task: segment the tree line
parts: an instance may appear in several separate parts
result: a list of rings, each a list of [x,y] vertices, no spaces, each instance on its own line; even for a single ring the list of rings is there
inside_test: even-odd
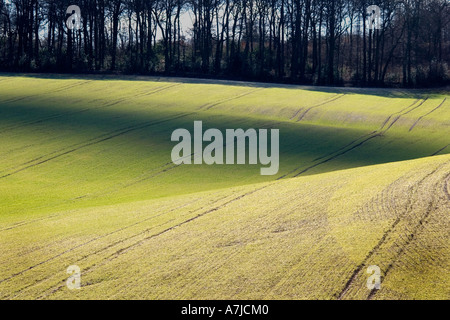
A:
[[[269,81],[284,81],[296,83],[337,85],[347,83],[364,86],[398,85],[411,86],[442,85],[450,80],[450,8],[448,0],[108,0],[0,0],[0,71],[75,72],[111,72],[215,77]],[[71,4],[80,7],[80,15],[66,11]],[[379,11],[369,9],[376,5]],[[79,18],[81,24],[73,24]]]

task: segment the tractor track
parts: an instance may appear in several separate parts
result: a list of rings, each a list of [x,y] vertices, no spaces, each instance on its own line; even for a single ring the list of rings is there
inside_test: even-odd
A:
[[[409,113],[422,106],[428,99],[428,97],[426,98],[421,100],[421,102],[416,106],[410,109],[409,110],[402,113],[395,117],[395,118],[390,124],[384,132],[385,132],[391,128],[401,117]]]
[[[400,218],[397,218],[387,231],[385,232],[379,241],[366,256],[362,262],[362,263],[357,266],[357,267],[352,273],[350,277],[347,281],[344,287],[337,296],[336,294],[337,300],[341,300],[348,291],[355,280],[363,268],[367,263],[368,261],[378,249],[382,246],[389,234],[390,234],[400,221]]]
[[[293,177],[297,177],[302,174],[318,166],[333,160],[361,146],[367,142],[375,138],[382,136],[403,116],[418,108],[423,105],[428,98],[424,98],[426,99],[417,100],[412,104],[395,113],[391,114],[382,124],[381,128],[368,134],[361,136],[344,146],[324,156],[319,157],[311,162],[319,161],[320,162],[311,165],[296,173],[294,173],[298,171],[303,167],[298,167],[287,173],[277,178],[279,180],[287,177],[293,174]],[[362,141],[358,142],[360,139],[364,139]],[[415,105],[420,101],[420,102],[417,106]],[[394,118],[395,114],[397,116]],[[391,121],[389,120],[394,119]]]
[[[443,151],[448,147],[450,146],[450,144],[449,144],[445,146],[432,154],[429,156],[434,156],[439,154],[439,153]]]
[[[339,150],[344,150],[336,154],[335,155],[336,151],[333,152],[325,156],[323,156],[319,158],[321,161],[318,162],[309,166],[297,173],[295,173],[303,167],[298,167],[283,175],[277,178],[276,180],[280,180],[285,178],[293,174],[294,174],[293,177],[296,177],[318,166],[328,162],[335,159],[340,156],[345,154],[351,151],[369,141],[381,135],[380,133],[374,133],[369,135],[365,135],[369,137],[355,145],[347,149],[340,148]],[[360,139],[362,138],[360,137],[347,146],[351,145]],[[328,158],[326,159],[323,158]]]
[[[337,100],[347,95],[345,94],[339,94],[334,97],[330,99],[316,105],[312,106],[308,108],[300,115],[296,121],[297,122],[298,122],[302,121],[309,112],[314,109],[324,105],[328,104]],[[295,115],[291,118],[291,119],[295,118]],[[300,109],[297,113],[297,114],[300,113]]]
[[[429,217],[437,208],[437,204],[435,200],[436,193],[431,192],[431,199],[428,204],[427,208],[424,215],[420,219],[414,226],[412,230],[407,232],[409,233],[406,239],[403,239],[404,245],[400,248],[398,252],[394,258],[390,263],[384,272],[381,282],[385,279],[390,271],[399,260],[402,255],[405,255],[408,250],[409,245],[415,240],[417,239],[417,235],[424,226],[426,221]],[[449,173],[444,179],[444,192],[450,200],[450,195],[448,195],[447,186],[447,181],[450,177]],[[368,295],[367,300],[371,300],[375,296],[378,291],[377,289],[372,289]],[[440,183],[439,181],[433,186],[436,187]]]
[[[444,193],[449,201],[450,201],[450,194],[449,190],[450,178],[450,173],[445,180],[444,183],[443,189]]]
[[[86,108],[79,110],[71,112],[61,113],[40,119],[26,122],[23,122],[18,125],[8,127],[0,130],[0,133],[2,133],[22,128],[26,126],[42,123],[51,120],[67,116],[70,116],[87,112],[104,108],[113,106],[132,99],[139,98],[145,96],[149,96],[182,84],[176,84],[164,87],[159,87],[154,90],[149,92],[145,91],[138,94],[133,95],[126,98],[121,98],[111,102],[108,102],[99,106],[91,108]],[[94,102],[99,100],[97,99],[87,102]]]
[[[319,162],[319,163],[312,165],[295,174],[294,177],[297,177],[302,174],[318,166],[333,160],[361,146],[367,142],[371,140],[380,136],[382,135],[380,134],[374,134],[365,139],[357,144],[329,158]]]
[[[78,82],[74,84],[72,84],[53,90],[41,93],[39,93],[23,97],[17,98],[5,99],[7,100],[0,101],[0,104],[5,103],[12,103],[25,100],[31,98],[39,97],[40,96],[59,92],[77,87],[91,82],[95,80],[85,80],[87,81]]]
[[[429,115],[439,109],[445,102],[447,98],[444,98],[442,102],[435,108],[429,112],[422,116],[417,119],[414,124],[410,127],[409,132],[411,132],[418,123],[425,117]]]
[[[231,253],[229,255],[225,262],[219,262],[213,266],[209,268],[207,274],[218,270],[226,264],[226,261],[240,253],[237,249]],[[256,190],[251,191],[237,198],[242,198],[246,196],[264,189],[269,187],[276,186],[279,182],[275,181],[268,185],[263,187]],[[267,212],[264,216],[270,216],[270,214],[276,212],[282,207],[288,206],[292,203],[287,202],[276,208]],[[131,283],[120,289],[116,294],[120,294],[124,290],[134,285]],[[288,215],[297,210],[297,207],[295,207],[287,210],[284,215]],[[231,200],[226,203],[224,203],[221,207],[225,206],[232,202],[240,200],[236,198]],[[197,284],[201,280],[195,280],[190,284]],[[64,287],[64,285],[58,286],[58,290]],[[144,278],[147,275],[143,275]],[[216,209],[219,210],[220,208]],[[263,217],[260,218],[263,219]]]
[[[0,280],[0,284],[10,280],[27,272],[28,271],[53,260],[63,255],[85,246],[91,243],[128,229],[132,227],[136,226],[148,221],[170,213],[177,210],[190,205],[196,202],[201,200],[201,197],[192,201],[177,207],[162,212],[155,215],[133,223],[129,225],[115,230],[101,236],[95,238],[83,243],[66,250],[49,258],[12,275],[4,279]],[[129,237],[123,239],[100,249],[94,252],[84,256],[77,261],[80,261],[92,256],[126,241],[142,234],[146,233],[151,229],[145,229],[144,231]],[[36,284],[34,283],[20,290],[23,290]],[[220,198],[214,202],[219,202],[222,198]],[[194,210],[194,212],[202,209],[202,208]],[[158,225],[153,228],[159,227]],[[163,223],[165,224],[169,222]]]
[[[304,107],[302,107],[296,111],[293,116],[289,118],[289,120],[293,120],[297,117],[300,112],[304,110]]]
[[[204,270],[204,274],[213,274],[213,272],[216,272],[221,268],[226,265],[227,262],[232,258],[242,253],[240,250],[234,250],[226,257],[228,258],[221,260],[223,261],[218,261],[210,267],[205,266],[201,269]],[[285,208],[291,204],[289,203],[283,203],[278,207],[266,212],[265,215],[260,217],[262,219],[269,216],[274,213],[283,208]],[[198,285],[202,279],[196,278],[191,281],[193,287],[200,288],[196,285]],[[227,245],[223,245],[224,247],[229,246],[235,246],[242,245],[242,242],[235,242],[233,244]],[[295,211],[295,209],[288,209],[288,212],[284,211],[282,212],[286,212],[285,215],[289,215],[291,213]],[[243,243],[246,244],[250,242],[244,240]],[[254,242],[258,240],[253,239]],[[200,290],[198,289],[195,291],[197,292]],[[271,184],[275,185],[276,183]]]
[[[61,157],[79,150],[102,142],[107,141],[134,131],[140,130],[145,128],[163,123],[188,116],[193,114],[196,112],[189,113],[179,114],[173,117],[168,118],[148,123],[141,123],[136,125],[130,126],[102,135],[105,137],[101,138],[100,136],[87,141],[91,142],[84,143],[80,143],[78,147],[72,148],[66,151],[59,153],[44,160],[38,161],[37,163],[31,164],[4,175],[0,176],[0,179],[5,178],[30,168],[32,168],[50,161]]]
[[[408,193],[408,200],[403,210],[389,228],[383,235],[376,245],[372,248],[363,260],[354,270],[341,291],[334,296],[339,300],[342,300],[346,294],[350,289],[356,278],[360,274],[362,269],[364,268],[375,253],[379,251],[381,247],[385,244],[387,238],[392,234],[396,227],[402,220],[406,216],[412,212],[415,196],[420,190],[420,186],[423,185],[426,180],[431,177],[437,172],[450,163],[450,161],[446,161],[438,166],[413,185]],[[412,230],[416,230],[430,214],[434,205],[433,200],[428,206],[426,212]],[[411,241],[414,237],[414,233],[411,233],[406,241]],[[405,246],[400,248],[401,253],[405,250]],[[375,293],[370,292],[368,298],[373,296]]]
[[[377,133],[377,131],[373,131],[369,133],[361,136],[354,140],[350,142],[344,146],[338,149],[333,152],[320,157],[314,159],[313,162],[315,162],[323,159],[337,152],[344,150],[349,147],[350,147],[355,143],[359,141],[357,140],[363,139],[367,137],[371,136]]]
[[[116,233],[123,231],[135,226],[139,225],[143,223],[174,211],[190,205],[202,199],[198,198],[194,200],[182,205],[175,208],[168,209],[167,211],[163,211],[147,218],[140,220],[129,225],[125,227],[120,228],[103,235],[95,239],[93,239],[93,241],[105,238]],[[95,254],[100,252],[110,247],[110,245],[107,246],[99,251],[95,252]],[[62,254],[60,254],[51,258],[50,259],[50,260],[54,260],[56,258]],[[67,253],[79,247],[68,249],[70,250],[63,253]],[[124,239],[124,241],[132,238],[138,235],[134,235],[134,236]],[[46,262],[48,261],[44,261],[44,262],[38,264],[34,266],[33,267],[33,268]],[[19,274],[23,273],[25,271],[29,269],[26,269],[21,272],[17,273]],[[0,283],[7,280],[8,279],[3,279],[5,280],[0,280]],[[146,232],[151,229],[146,229],[145,233]],[[89,254],[85,257],[90,256]],[[59,216],[55,216],[53,217],[57,217]],[[216,201],[220,201],[220,198],[219,200]],[[84,246],[85,244],[81,245]],[[45,247],[48,248],[48,246]]]
[[[112,131],[80,143],[72,145],[67,147],[41,156],[28,161],[19,166],[26,166],[17,170],[18,166],[15,167],[16,170],[6,174],[0,175],[0,179],[8,177],[14,174],[33,167],[47,162],[79,150],[85,147],[91,146],[95,144],[109,140],[127,133],[145,128],[162,123],[180,118],[198,113],[200,111],[194,111],[189,113],[182,113],[170,118],[150,123],[142,123],[135,125],[126,127]],[[135,98],[152,94],[181,85],[183,84],[175,84],[151,92],[143,93],[137,96],[132,96]],[[264,88],[260,88],[226,100],[228,101],[236,99],[262,89]],[[114,105],[125,101],[129,98],[125,98],[96,108],[99,108]],[[40,160],[54,154],[56,155],[44,160]],[[92,108],[81,111],[82,112],[92,110],[93,108]],[[216,105],[226,101],[221,101],[213,105]],[[37,163],[31,164],[31,163],[38,161]]]
[[[421,99],[417,99],[411,104],[397,112],[393,113],[394,114],[389,115],[383,123],[379,130],[379,131],[384,129],[384,128],[391,119],[393,117],[396,115],[401,114],[411,108],[415,105],[421,101]]]
[[[167,162],[167,163],[157,168],[153,169],[148,172],[144,173],[130,182],[121,185],[117,188],[112,188],[108,191],[102,191],[107,193],[101,193],[94,196],[102,196],[110,194],[117,191],[143,182],[177,168],[184,164],[177,165],[172,162]],[[270,129],[280,122],[275,122],[271,121],[260,126],[262,128]],[[196,157],[196,153],[191,153],[191,154],[180,159]],[[221,149],[226,149],[226,141]],[[158,169],[159,171],[154,172]]]
[[[254,93],[260,91],[264,89],[265,88],[257,88],[241,94],[235,96],[230,98],[226,98],[214,103],[210,104],[206,104],[202,106],[199,107],[198,110],[209,110],[214,107],[221,104],[231,101],[236,100],[243,97]]]
[[[168,228],[158,233],[145,238],[127,247],[120,249],[104,259],[110,259],[109,261],[149,240],[182,226],[199,218],[209,213],[219,210],[224,207],[247,196],[264,189],[270,186],[272,184],[269,184],[238,196],[222,204],[207,210],[197,215]],[[104,235],[95,238],[66,250],[49,258],[12,275],[4,279],[0,280],[0,284],[10,280],[40,266],[66,254],[80,248],[99,240],[137,225],[165,214],[167,214],[181,208],[200,200],[201,199],[197,199],[192,202],[159,214],[134,223],[128,226],[116,230]],[[82,260],[100,252],[143,234],[147,233],[149,229],[143,231],[109,245],[108,246],[97,251],[84,256]],[[213,204],[218,202],[230,196],[228,195],[214,200]],[[193,211],[194,212],[199,211],[206,208],[202,207]],[[91,268],[87,268],[85,273],[88,273]],[[37,284],[36,282],[31,285],[27,286],[27,288]],[[171,220],[165,223],[170,223]],[[45,281],[46,279],[40,280]],[[24,290],[25,288],[20,289]]]
[[[101,261],[87,268],[82,272],[82,276],[92,272],[98,268],[108,263],[122,255],[140,246],[146,242],[156,238],[167,233],[185,225],[198,219],[208,214],[219,210],[227,206],[232,203],[241,199],[264,189],[272,185],[270,184],[247,192],[243,194],[237,196],[232,199],[210,209],[208,209],[200,213],[195,216],[181,222],[175,225],[165,229],[155,234],[149,236],[145,238],[118,250],[106,257]],[[47,296],[53,294],[65,286],[66,285],[60,285],[52,290],[51,293],[44,296],[39,297],[39,299],[45,298]],[[201,208],[195,211],[203,210],[205,208]],[[214,202],[217,203],[219,200]],[[225,198],[229,196],[223,197]]]
[[[62,152],[67,149],[84,144],[84,143],[92,141],[108,135],[114,133],[118,131],[123,130],[123,129],[118,129],[101,135],[94,138],[89,139],[86,141],[74,144],[58,150],[45,154],[33,159],[23,163],[15,167],[9,169],[13,170],[25,165],[35,162],[41,159],[57,153]],[[128,100],[129,98],[121,99],[113,102],[107,103],[98,107],[85,109],[75,112],[67,114],[63,114],[55,116],[56,117],[75,114],[93,110],[112,106]],[[150,95],[157,92],[155,91],[148,93],[143,93],[133,96],[133,98]],[[166,87],[156,91],[159,92],[170,88]],[[33,123],[38,123],[42,121],[39,120]],[[175,85],[169,86],[174,87]],[[48,118],[43,121],[50,119]],[[127,128],[129,127],[124,127]]]
[[[109,134],[119,131],[121,132],[124,128],[98,136],[88,140],[47,154],[21,164],[27,166],[6,175],[0,176],[0,179],[6,177],[37,165],[41,164],[70,153],[99,142],[98,139],[103,137],[102,141],[108,140],[112,138]],[[180,165],[175,165],[171,162],[170,162],[151,170],[154,171],[160,169],[159,171],[155,172],[148,176],[124,185],[117,189],[107,191],[106,194],[109,194],[121,189],[131,186],[149,179],[173,169],[177,168]],[[53,217],[59,216],[59,214],[30,221],[19,222],[1,229],[0,232],[6,231],[21,227],[36,222],[49,219]],[[262,126],[265,127],[270,128],[281,122],[275,122],[271,121]],[[45,157],[53,155],[56,154],[55,156],[32,165],[27,165],[37,161]],[[182,114],[175,117],[160,121],[168,121],[189,115],[189,114],[184,115]],[[177,84],[159,89],[158,92],[177,86],[182,84]],[[72,200],[78,200],[87,196],[83,196]],[[156,92],[154,91],[146,94],[152,94]],[[190,114],[195,114],[198,112],[193,112]],[[71,147],[73,149],[66,150]],[[127,130],[130,127],[126,127]],[[94,195],[95,197],[100,195]],[[144,125],[149,126],[150,124]]]
[[[58,216],[59,215],[54,214],[46,217],[32,220],[26,221],[20,221],[13,224],[0,230],[0,232],[1,232],[13,229],[24,226],[30,224],[40,221],[45,220]]]

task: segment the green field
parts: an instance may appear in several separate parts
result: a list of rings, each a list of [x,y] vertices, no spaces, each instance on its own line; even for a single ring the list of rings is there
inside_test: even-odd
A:
[[[62,76],[24,76],[2,74],[0,82],[0,299],[449,299],[450,165],[450,94],[448,90],[419,90],[307,87],[237,82],[140,77]],[[202,120],[205,129],[280,128],[280,170],[276,176],[260,176],[260,165],[174,165],[171,161],[171,133],[178,128],[192,129],[195,120]],[[380,290],[367,290],[367,268],[370,264],[379,266],[382,273]],[[80,290],[68,290],[66,268],[77,264],[82,270]]]

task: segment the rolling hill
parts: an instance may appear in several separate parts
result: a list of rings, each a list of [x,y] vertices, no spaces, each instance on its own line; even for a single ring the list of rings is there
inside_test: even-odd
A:
[[[296,86],[220,81],[137,77],[78,76],[24,76],[3,74],[0,80],[0,299],[96,299],[100,298],[143,299],[445,299],[449,298],[450,126],[450,95],[447,90],[364,89]],[[280,128],[280,170],[276,176],[260,176],[260,166],[174,165],[171,161],[171,133],[178,128],[191,128],[197,119],[209,128]],[[367,290],[367,268],[371,265],[379,265],[381,272],[381,290]],[[66,268],[77,264],[82,272],[80,290],[68,290]]]

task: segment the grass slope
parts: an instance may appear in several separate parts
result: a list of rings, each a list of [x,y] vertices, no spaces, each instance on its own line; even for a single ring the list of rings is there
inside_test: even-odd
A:
[[[309,298],[328,299],[381,298],[408,299],[429,298],[448,299],[449,221],[450,155],[347,170],[272,182],[128,204],[58,212],[40,219],[28,220],[1,230],[2,244],[0,271],[0,291],[2,299],[36,298],[41,299],[93,298],[206,299],[297,299]],[[77,264],[82,270],[82,288],[78,292],[66,289],[66,266]],[[379,265],[383,274],[381,291],[372,292],[366,288],[367,275],[365,271],[369,265]]]
[[[177,79],[129,79],[1,76],[0,81],[0,228],[0,298],[276,298],[322,298],[326,299],[379,298],[449,298],[448,257],[448,217],[450,197],[449,96],[448,92],[318,88]],[[193,120],[201,120],[209,128],[280,128],[280,173],[272,177],[259,176],[259,166],[173,166],[170,161],[170,133],[177,128],[192,128]],[[81,291],[73,292],[65,288],[66,268],[75,263],[83,270]],[[383,274],[382,290],[371,292],[365,287],[367,265],[379,265]]]

